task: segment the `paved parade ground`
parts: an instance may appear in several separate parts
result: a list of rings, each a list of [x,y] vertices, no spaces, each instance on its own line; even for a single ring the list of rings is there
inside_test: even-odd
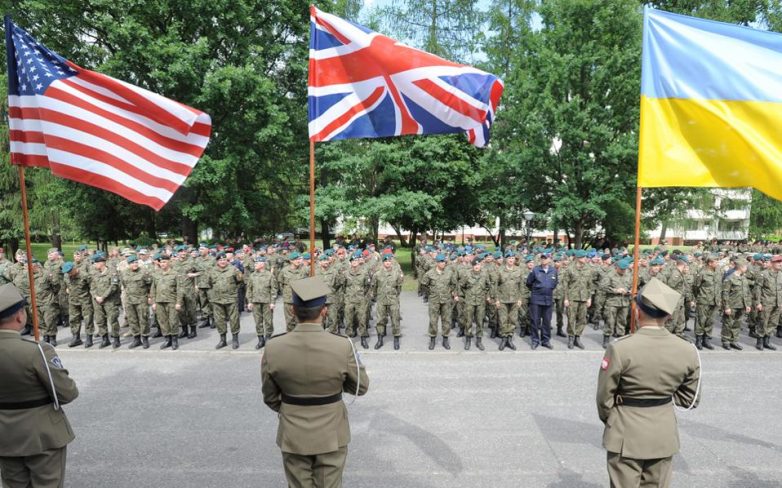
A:
[[[462,341],[452,336],[452,351],[428,351],[426,307],[414,293],[403,294],[403,350],[396,352],[389,346],[360,353],[371,380],[369,392],[349,407],[353,440],[350,445],[345,487],[516,487],[587,488],[609,486],[601,444],[602,426],[597,417],[594,396],[602,350],[600,333],[588,328],[584,351],[566,349],[564,339],[555,338],[555,349],[530,351],[528,343],[516,337],[517,351],[497,351],[497,342],[486,339],[486,352],[462,351]],[[68,333],[60,333],[60,354],[82,394],[66,411],[78,437],[69,447],[66,486],[79,488],[194,487],[285,487],[280,453],[275,444],[277,416],[262,403],[259,360],[251,314],[242,314],[241,349],[215,351],[216,331],[200,328],[198,339],[181,341],[179,351],[159,350],[160,339],[155,339],[150,350],[127,349],[130,339],[124,338],[121,350],[67,348]],[[703,398],[700,408],[680,415],[682,453],[674,458],[674,487],[782,487],[782,424],[779,420],[782,401],[782,352],[758,352],[742,330],[743,351],[703,351]],[[277,330],[283,329],[280,309],[274,314]]]

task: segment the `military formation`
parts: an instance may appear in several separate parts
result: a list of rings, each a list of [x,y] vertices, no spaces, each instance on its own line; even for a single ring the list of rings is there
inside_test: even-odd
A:
[[[182,340],[197,338],[198,328],[216,328],[220,338],[215,348],[239,347],[240,316],[244,312],[253,314],[259,350],[273,334],[273,316],[278,300],[288,332],[296,326],[291,284],[309,275],[311,266],[332,292],[327,296],[328,314],[323,325],[332,333],[346,333],[368,350],[372,324],[378,338],[373,348],[381,349],[389,339],[397,351],[401,346],[403,312],[399,304],[404,275],[391,244],[377,250],[373,243],[339,244],[313,255],[287,243],[233,248],[226,245],[172,245],[159,248],[113,248],[107,253],[80,246],[69,261],[56,249],[49,249],[45,263],[33,262],[38,317],[44,341],[56,346],[58,327],[71,327],[71,346],[120,348],[125,337],[130,348],[150,348],[150,338],[162,338],[161,348],[177,350]],[[632,258],[627,249],[565,249],[549,245],[512,244],[500,252],[479,244],[463,246],[439,242],[428,245],[424,240],[414,250],[413,269],[418,282],[418,293],[429,309],[428,349],[436,348],[438,336],[444,349],[451,349],[452,335],[462,341],[464,349],[486,350],[486,340],[495,341],[499,350],[515,350],[514,337],[527,338],[531,347],[553,348],[551,333],[567,339],[567,348],[584,348],[582,337],[588,325],[602,332],[602,345],[629,333],[633,274]],[[776,350],[773,337],[782,337],[782,256],[748,249],[693,248],[687,253],[662,246],[642,251],[639,261],[638,288],[655,276],[682,296],[679,305],[666,324],[669,331],[703,349],[743,349],[738,337],[743,331],[755,340],[758,350]],[[0,253],[0,283],[13,282],[27,298],[30,294],[25,252],[17,252],[13,262]],[[712,337],[716,319],[722,321],[721,337]],[[28,312],[28,334],[32,323]]]
[[[257,349],[263,348],[273,333],[273,311],[280,295],[287,330],[291,332],[297,323],[293,308],[292,283],[310,275],[311,259],[317,262],[315,272],[329,287],[328,314],[323,326],[335,334],[344,329],[350,337],[358,337],[363,347],[368,348],[369,328],[374,303],[378,318],[376,326],[378,337],[375,349],[382,348],[390,326],[394,349],[400,349],[401,323],[399,298],[404,276],[390,246],[378,253],[372,243],[361,249],[356,246],[336,246],[312,256],[285,244],[234,247],[202,244],[197,247],[177,245],[154,249],[113,248],[107,253],[80,246],[68,262],[58,249],[50,249],[46,263],[33,262],[38,318],[44,342],[57,346],[58,327],[70,327],[72,335],[69,347],[93,347],[96,340],[101,348],[122,346],[122,336],[130,338],[129,348],[150,348],[150,338],[162,338],[161,349],[179,350],[180,340],[196,338],[199,328],[216,328],[220,338],[215,348],[239,348],[240,314],[251,311],[256,325]],[[27,299],[30,295],[26,253],[18,251],[14,263],[0,256],[0,283],[14,283]],[[28,312],[28,323],[22,334],[31,334],[32,314]],[[121,335],[121,318],[129,331]]]
[[[487,329],[491,339],[499,338],[499,350],[514,349],[513,336],[530,337],[530,346],[552,348],[549,331],[556,325],[556,335],[567,339],[567,348],[584,348],[581,336],[588,325],[602,332],[602,344],[605,349],[612,339],[629,334],[633,281],[633,258],[626,248],[604,249],[568,249],[511,243],[504,252],[488,250],[484,245],[456,246],[452,244],[422,242],[416,250],[414,265],[418,283],[418,293],[429,306],[429,349],[434,349],[439,331],[444,349],[451,349],[449,338],[453,329],[458,337],[464,337],[464,349],[469,350],[473,345],[484,351],[483,334]],[[782,337],[782,255],[759,252],[748,247],[710,248],[693,247],[688,253],[661,245],[641,252],[638,265],[638,289],[655,277],[679,293],[682,299],[665,326],[671,333],[694,344],[699,350],[715,348],[713,333],[714,323],[719,319],[723,324],[720,342],[725,350],[743,350],[738,338],[742,330],[755,341],[757,350],[777,350],[771,339]]]

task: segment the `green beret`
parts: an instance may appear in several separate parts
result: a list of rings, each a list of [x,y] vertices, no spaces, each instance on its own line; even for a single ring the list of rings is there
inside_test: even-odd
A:
[[[293,260],[299,259],[301,257],[299,253],[295,251],[289,254],[288,259],[292,261]]]
[[[576,258],[582,258],[587,257],[587,251],[580,249],[579,250],[575,250],[573,254]]]
[[[135,255],[131,255],[127,257],[127,263],[130,264],[137,261],[137,256]]]
[[[64,263],[61,267],[61,272],[65,274],[69,273],[74,267],[74,263],[69,261]]]

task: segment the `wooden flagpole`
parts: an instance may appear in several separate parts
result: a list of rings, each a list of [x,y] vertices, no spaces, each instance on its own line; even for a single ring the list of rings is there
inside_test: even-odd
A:
[[[36,342],[40,341],[39,323],[38,318],[33,266],[33,256],[31,248],[31,244],[29,220],[24,166],[18,165],[21,194],[21,198],[24,232],[27,260],[27,268],[30,291],[30,303],[32,318],[34,338]]]
[[[642,189],[639,185],[637,188],[636,201],[635,228],[635,235],[633,257],[633,281],[631,295],[631,319],[630,323],[631,333],[634,333],[636,328],[636,315],[635,311],[636,307],[636,301],[639,273],[640,223],[640,219],[642,203]]]
[[[315,272],[315,188],[315,142],[310,140],[309,152],[310,156],[309,160],[310,164],[309,194],[310,198],[309,232],[310,244],[310,276],[314,276]]]

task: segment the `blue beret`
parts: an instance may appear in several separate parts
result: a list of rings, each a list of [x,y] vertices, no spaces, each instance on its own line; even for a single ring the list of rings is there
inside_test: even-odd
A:
[[[435,261],[438,262],[445,262],[447,258],[446,257],[444,254],[440,253],[435,257]]]
[[[137,261],[138,259],[136,255],[131,255],[127,257],[127,263],[129,264]]]
[[[306,252],[302,254],[301,257],[303,260],[308,260],[312,257],[311,256],[309,252]]]
[[[629,268],[631,264],[632,263],[628,260],[624,259],[620,260],[616,263],[616,264],[619,269],[625,270]]]
[[[295,251],[291,253],[290,253],[288,257],[289,260],[293,260],[298,259],[301,257],[299,253]]]
[[[651,265],[656,266],[661,266],[665,264],[665,260],[660,257],[655,257],[650,263]]]
[[[587,253],[585,250],[579,249],[580,250],[576,250],[573,254],[576,258],[582,258],[587,257]]]
[[[61,267],[61,272],[64,273],[69,273],[74,267],[74,263],[69,261],[64,263]]]
[[[224,259],[227,257],[225,252],[221,252],[223,251],[216,253],[215,258],[219,260],[220,259]]]
[[[325,261],[329,259],[329,256],[325,253],[323,254],[321,254],[318,258],[319,261]]]
[[[96,253],[92,258],[92,262],[94,263],[101,262],[105,262],[106,260],[106,256],[101,253]]]
[[[493,257],[496,259],[501,259],[503,256],[501,252],[499,251],[497,251],[493,253]]]

